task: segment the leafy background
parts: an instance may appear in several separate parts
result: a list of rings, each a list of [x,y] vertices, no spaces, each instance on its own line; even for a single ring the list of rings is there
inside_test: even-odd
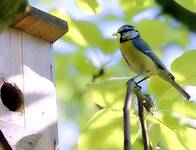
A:
[[[143,89],[152,95],[155,105],[153,109],[153,115],[145,113],[147,124],[148,135],[153,149],[188,150],[193,150],[196,146],[196,121],[196,106],[194,100],[196,97],[195,91],[196,77],[196,71],[195,67],[196,61],[196,47],[195,43],[196,37],[194,25],[196,20],[192,19],[187,20],[187,11],[194,19],[196,10],[196,0],[177,0],[173,1],[151,0],[133,0],[129,1],[125,0],[55,0],[43,0],[39,1],[31,0],[29,4],[46,11],[67,21],[69,25],[69,32],[60,40],[54,44],[55,52],[56,78],[56,82],[59,116],[59,125],[60,149],[65,150],[77,149],[80,150],[118,150],[123,148],[123,139],[122,110],[125,93],[125,84],[128,79],[134,75],[128,68],[120,54],[117,40],[111,35],[123,24],[132,24],[139,30],[142,36],[151,46],[155,52],[171,70],[177,80],[192,96],[192,101],[185,101],[179,93],[169,85],[157,77],[152,77],[149,81],[142,84]],[[137,115],[136,102],[134,102],[130,119],[131,123],[131,140],[133,148],[137,150],[142,149],[142,142],[140,129]],[[178,10],[178,15],[170,13],[171,12],[163,7],[167,4],[172,8],[169,10]]]

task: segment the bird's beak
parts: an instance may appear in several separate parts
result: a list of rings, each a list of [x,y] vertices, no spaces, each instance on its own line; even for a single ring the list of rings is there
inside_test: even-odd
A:
[[[120,33],[118,32],[114,33],[111,35],[118,37],[116,38],[120,38]]]

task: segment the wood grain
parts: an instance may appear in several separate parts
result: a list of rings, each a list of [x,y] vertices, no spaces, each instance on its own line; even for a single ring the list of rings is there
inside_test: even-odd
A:
[[[54,42],[62,36],[68,31],[68,27],[67,22],[54,16],[49,14],[45,12],[30,6],[28,6],[23,16],[17,19],[10,24],[10,26],[16,29],[21,30],[38,37],[50,42]]]
[[[1,51],[0,60],[0,87],[4,80],[14,83],[18,86],[23,93],[24,97],[24,108],[23,112],[11,112],[3,105],[0,99],[0,128],[5,137],[13,149],[24,150],[29,150],[33,147],[34,150],[46,149],[49,150],[54,150],[58,144],[57,121],[56,98],[55,88],[54,84],[53,65],[53,53],[52,44],[49,42],[21,31],[12,28],[8,28],[8,29],[1,33],[0,34],[0,53]]]
[[[22,35],[23,43],[22,48],[23,46],[24,80],[24,96],[26,101],[25,108],[25,123],[27,128],[36,132],[40,131],[43,135],[38,144],[36,149],[39,150],[42,146],[42,149],[53,150],[54,148],[54,140],[58,143],[57,132],[57,119],[56,100],[55,89],[53,81],[53,72],[51,69],[53,68],[52,51],[52,45],[48,42],[38,38],[32,36],[23,32]]]
[[[5,31],[0,34],[0,54],[1,52],[0,59],[0,74],[4,75],[1,77],[0,86],[4,83],[3,82],[2,78],[4,78],[4,80],[9,82],[11,83],[15,83],[20,89],[23,93],[23,75],[22,62],[21,43],[21,32],[17,30],[13,29],[10,29]],[[0,101],[0,119],[9,123],[12,123],[19,126],[24,127],[24,113],[18,112],[12,112],[7,109],[2,103],[2,101]]]

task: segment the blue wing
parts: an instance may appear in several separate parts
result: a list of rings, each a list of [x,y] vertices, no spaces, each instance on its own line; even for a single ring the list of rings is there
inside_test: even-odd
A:
[[[151,58],[154,63],[160,68],[164,70],[167,70],[165,66],[161,61],[155,54],[146,42],[139,37],[138,38],[132,39],[132,42],[135,47],[140,51],[146,55],[150,58]]]

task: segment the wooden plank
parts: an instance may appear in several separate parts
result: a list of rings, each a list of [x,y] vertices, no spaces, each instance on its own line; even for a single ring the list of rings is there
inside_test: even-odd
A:
[[[14,29],[9,29],[0,34],[0,51],[1,55],[0,56],[0,68],[1,72],[0,73],[1,75],[4,79],[5,80],[11,83],[15,83],[20,89],[23,93],[23,78],[22,63],[21,44],[21,33],[18,31]],[[24,113],[20,112],[12,112],[7,109],[2,103],[2,101],[0,101],[0,120],[6,121],[8,123],[12,123],[19,126],[24,127]],[[0,86],[3,84],[3,80],[1,78],[0,82]]]
[[[50,42],[54,42],[55,41],[62,36],[68,31],[68,27],[67,22],[49,14],[33,7],[29,6],[28,6],[23,16],[14,21],[10,26],[19,30],[21,30],[38,37],[48,41]]]
[[[2,129],[2,134],[3,132],[4,136],[9,143],[12,147],[15,150],[30,150],[36,146],[40,139],[42,135],[42,134],[34,132],[31,131],[21,127],[11,124],[8,123],[3,121],[0,121],[0,129]],[[5,150],[7,150],[6,148]]]
[[[58,144],[57,131],[57,119],[56,100],[55,89],[53,81],[53,77],[52,70],[53,66],[51,52],[52,54],[52,45],[48,42],[38,38],[32,36],[23,32],[22,35],[23,43],[22,41],[23,54],[24,82],[24,86],[25,108],[25,119],[26,129],[31,130],[35,132],[39,132],[43,135],[37,146],[37,150],[42,146],[42,149],[53,150],[54,148],[54,140]]]

